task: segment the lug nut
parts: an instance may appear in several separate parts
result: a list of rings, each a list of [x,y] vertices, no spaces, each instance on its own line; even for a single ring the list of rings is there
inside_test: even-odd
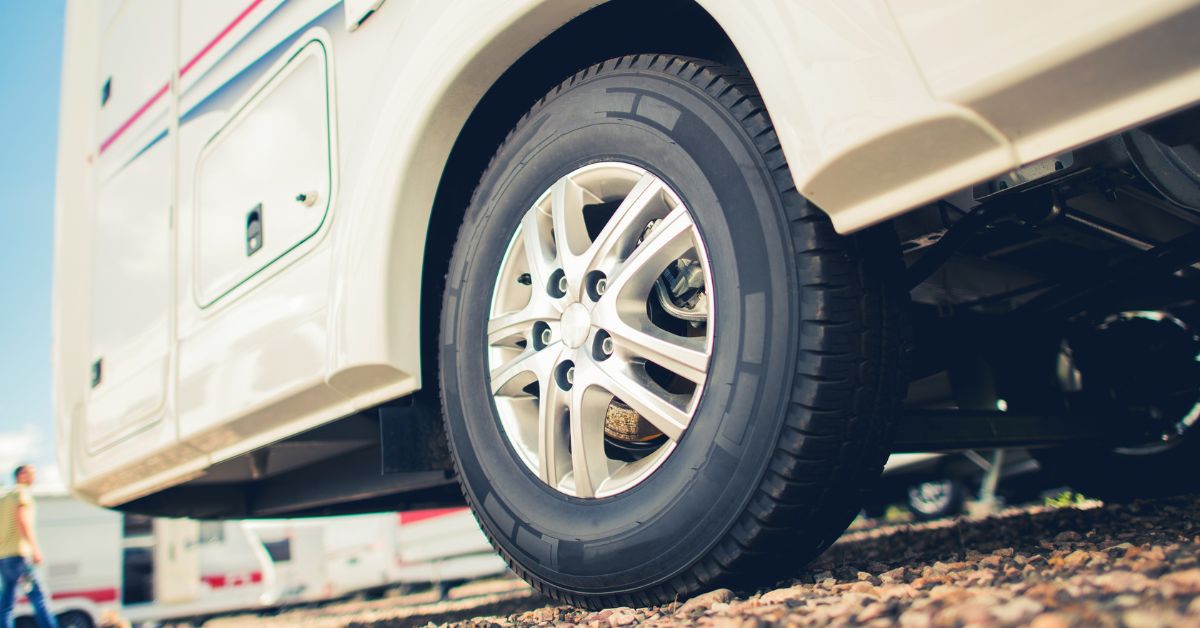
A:
[[[614,343],[612,337],[605,337],[601,342],[601,351],[603,355],[607,356],[611,356],[614,350]]]
[[[558,289],[561,293],[566,294],[568,287],[568,282],[564,274],[559,278],[558,283]]]
[[[551,329],[547,328],[542,330],[540,337],[541,342],[544,347],[550,344],[552,340],[552,334]]]
[[[606,293],[607,287],[607,279],[602,277],[597,279],[595,285],[595,291],[597,295],[602,295]]]
[[[553,379],[561,390],[569,390],[572,388],[574,379],[574,362],[567,360],[558,364],[553,371]]]

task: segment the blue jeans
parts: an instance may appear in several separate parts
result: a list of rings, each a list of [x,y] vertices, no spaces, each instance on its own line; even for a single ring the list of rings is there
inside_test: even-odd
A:
[[[40,628],[57,628],[57,622],[47,608],[45,595],[32,569],[23,557],[15,556],[0,559],[0,628],[13,628],[12,612],[17,591],[22,577],[26,577],[31,586],[27,594],[28,599],[35,611],[36,622]]]

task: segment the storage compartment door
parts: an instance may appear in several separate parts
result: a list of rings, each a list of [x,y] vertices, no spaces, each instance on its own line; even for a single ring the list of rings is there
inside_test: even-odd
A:
[[[279,269],[281,260],[299,252],[296,248],[320,231],[328,211],[333,184],[331,162],[331,130],[327,57],[324,45],[315,40],[302,47],[275,75],[269,78],[212,138],[199,158],[196,175],[195,223],[195,297],[200,307],[208,307],[239,290],[252,289],[250,284]]]
[[[173,202],[174,137],[168,134],[171,95],[168,89],[175,28],[174,3],[157,0],[126,0],[102,33],[98,70],[103,84],[96,86],[97,168],[99,178],[92,218],[91,332],[92,344],[91,386],[86,421],[86,445],[92,453],[124,438],[163,417],[169,368],[170,336],[168,313],[173,301],[171,293],[171,214]]]

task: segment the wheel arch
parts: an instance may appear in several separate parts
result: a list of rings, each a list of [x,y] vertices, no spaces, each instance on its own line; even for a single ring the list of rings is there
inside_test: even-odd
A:
[[[366,407],[410,393],[428,383],[439,308],[441,284],[462,212],[492,153],[527,109],[551,88],[575,72],[604,59],[631,53],[663,53],[707,57],[728,65],[744,67],[754,79],[769,110],[798,189],[830,214],[836,229],[846,232],[879,222],[976,179],[1012,167],[1008,145],[975,115],[933,98],[890,15],[872,3],[820,2],[798,4],[774,0],[745,0],[736,4],[710,0],[607,0],[529,0],[501,5],[510,14],[486,22],[499,25],[494,33],[475,33],[478,48],[444,61],[453,71],[430,75],[429,96],[412,109],[411,86],[391,85],[382,110],[399,113],[382,117],[354,188],[349,190],[348,208],[364,208],[339,235],[334,250],[331,383]],[[895,155],[913,145],[913,135],[939,138],[938,146],[958,146],[964,154],[940,149],[918,151],[897,162]],[[883,163],[890,177],[862,180],[861,172],[880,172]],[[400,58],[383,62],[382,67],[402,67]]]
[[[439,96],[424,103],[424,125],[386,115],[375,134],[376,140],[369,149],[370,171],[356,176],[357,189],[348,189],[347,208],[371,208],[348,219],[335,238],[331,330],[333,337],[328,369],[331,384],[367,406],[407,394],[436,382],[436,339],[444,275],[462,216],[481,174],[508,132],[541,96],[572,74],[602,60],[626,54],[656,52],[708,57],[731,65],[742,65],[736,48],[714,18],[694,0],[659,0],[651,5],[654,18],[671,18],[680,28],[665,36],[652,18],[630,27],[628,17],[635,8],[645,17],[647,9],[636,0],[611,0],[599,4],[592,0],[538,0],[460,66]],[[384,102],[403,102],[393,89]],[[378,385],[383,377],[392,384]]]

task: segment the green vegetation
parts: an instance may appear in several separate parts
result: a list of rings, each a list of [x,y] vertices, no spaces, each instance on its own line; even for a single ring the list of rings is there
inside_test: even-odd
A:
[[[1048,507],[1059,508],[1075,507],[1083,505],[1088,499],[1082,494],[1068,489],[1063,491],[1056,495],[1044,497],[1044,505]]]

